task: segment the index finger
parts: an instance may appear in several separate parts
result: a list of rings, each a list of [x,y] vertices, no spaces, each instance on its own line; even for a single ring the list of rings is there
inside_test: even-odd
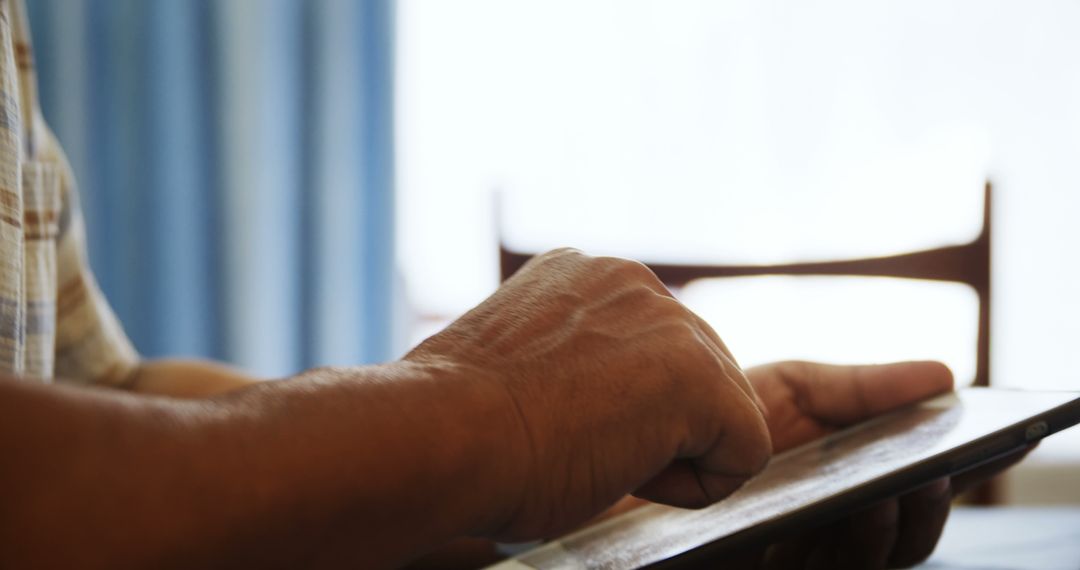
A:
[[[781,378],[792,391],[800,411],[820,421],[835,425],[849,425],[953,389],[952,373],[943,363],[930,361],[914,361],[880,365],[841,366],[800,362],[787,364],[788,368],[781,367]]]

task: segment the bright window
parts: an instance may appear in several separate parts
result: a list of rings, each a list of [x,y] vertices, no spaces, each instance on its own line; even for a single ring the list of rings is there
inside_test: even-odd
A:
[[[497,226],[509,245],[536,251],[562,245],[653,260],[764,263],[877,255],[969,241],[980,228],[983,183],[991,179],[995,189],[993,375],[999,385],[1080,389],[1073,356],[1080,343],[1080,265],[1072,249],[1080,242],[1080,110],[1080,4],[1064,1],[1032,3],[993,1],[868,3],[855,0],[823,3],[689,0],[405,0],[399,3],[399,257],[415,316],[414,341],[484,298],[497,285]],[[946,360],[964,382],[973,377],[977,303],[964,287],[896,281],[767,278],[702,282],[683,293],[687,302],[715,325],[744,363],[793,357],[853,362],[926,357]],[[1045,444],[1042,456],[1077,456],[1075,437]]]

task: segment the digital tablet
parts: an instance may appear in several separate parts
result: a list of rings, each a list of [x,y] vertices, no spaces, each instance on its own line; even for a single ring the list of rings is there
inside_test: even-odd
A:
[[[727,499],[702,510],[687,510],[659,505],[644,506],[551,542],[492,567],[502,570],[677,568],[685,564],[718,558],[750,545],[764,545],[836,519],[944,476],[959,473],[1021,448],[1080,422],[1080,392],[1039,392],[981,388],[967,388],[892,412],[775,456],[764,471]]]

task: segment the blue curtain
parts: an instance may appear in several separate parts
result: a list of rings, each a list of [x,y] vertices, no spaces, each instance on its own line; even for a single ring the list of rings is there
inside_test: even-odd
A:
[[[393,255],[393,2],[386,0],[29,0],[44,113],[68,154],[78,178],[89,235],[90,259],[100,283],[139,350],[146,356],[189,355],[229,360],[259,374],[278,376],[312,365],[372,362],[392,357]]]

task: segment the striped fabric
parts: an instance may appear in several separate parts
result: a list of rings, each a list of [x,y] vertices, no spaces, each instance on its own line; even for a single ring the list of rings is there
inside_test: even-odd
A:
[[[97,286],[88,265],[85,252],[85,234],[73,175],[61,149],[41,116],[29,32],[23,0],[0,0],[0,372],[46,382],[59,378],[73,382],[123,385],[130,376],[139,359]]]

